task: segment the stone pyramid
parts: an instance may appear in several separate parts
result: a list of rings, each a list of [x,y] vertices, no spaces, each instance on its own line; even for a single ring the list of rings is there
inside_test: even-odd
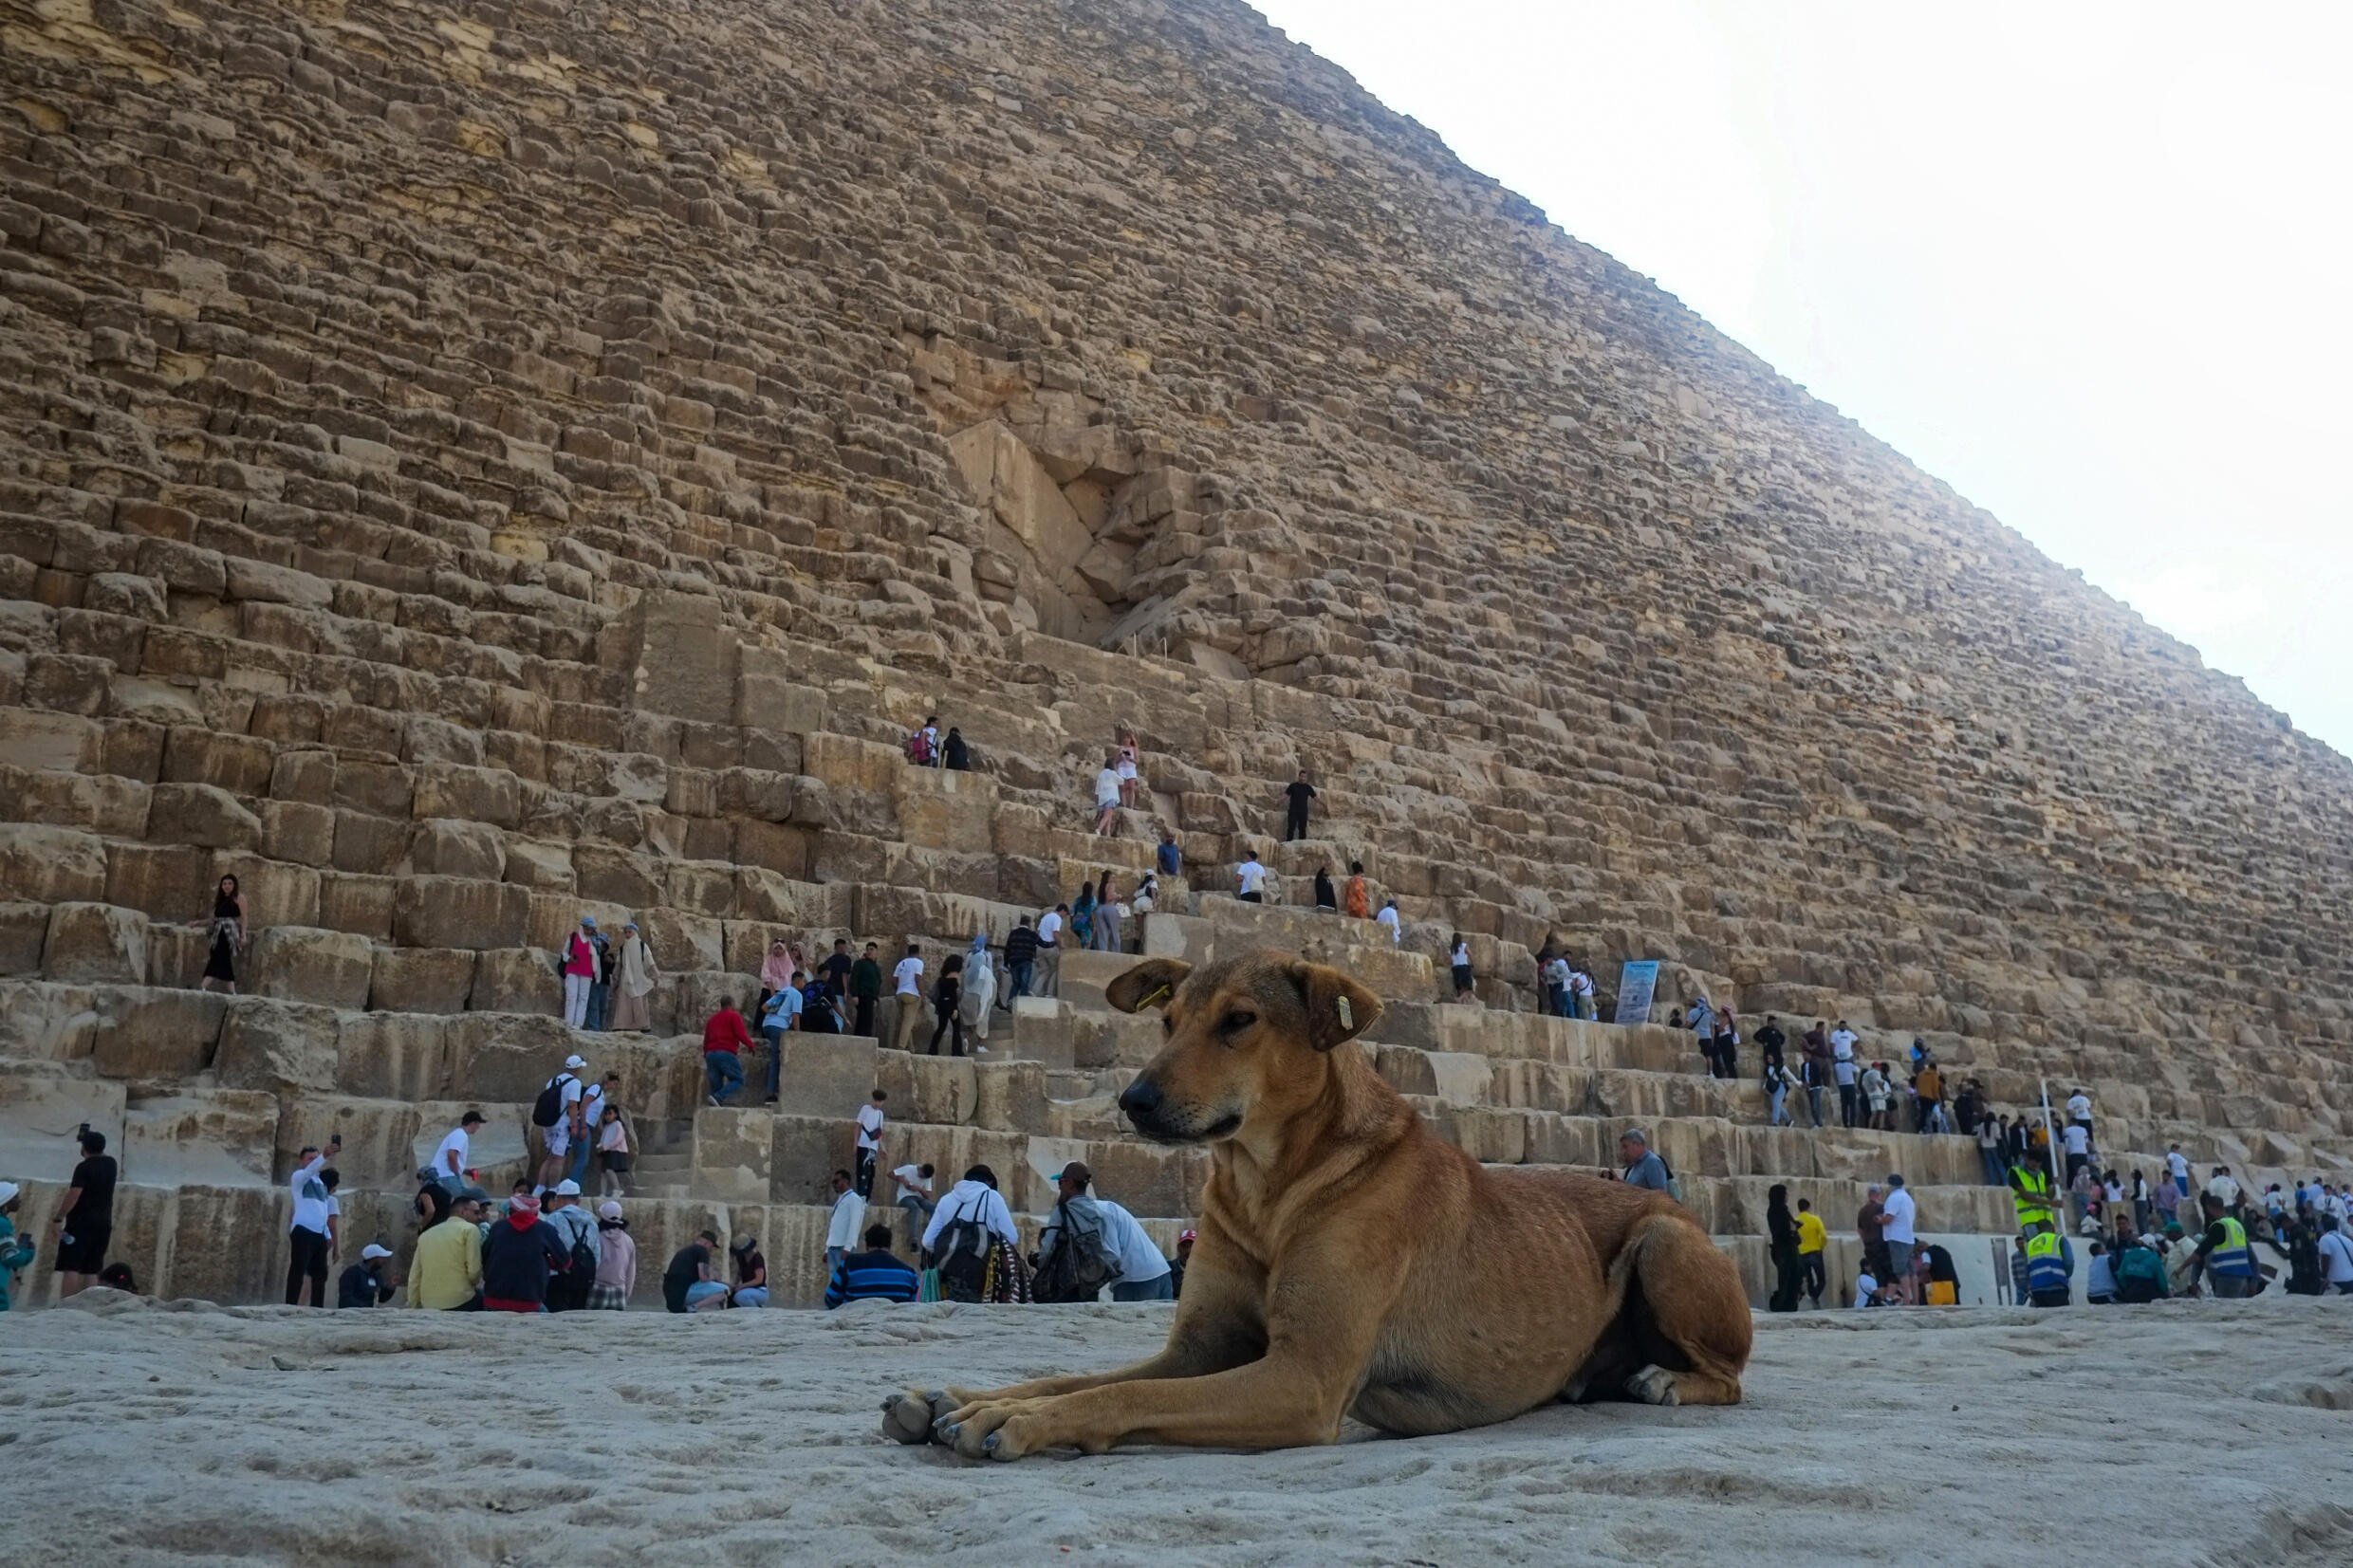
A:
[[[1071,956],[1061,999],[1024,1003],[978,1061],[911,1057],[863,1039],[794,1041],[776,1110],[703,1107],[695,1031],[719,995],[746,995],[769,939],[960,948],[1114,870],[1130,890],[1165,826],[1186,858],[1130,946],[1194,956],[1280,944],[1351,965],[1393,1003],[1371,1046],[1384,1072],[1482,1159],[1599,1165],[1628,1119],[1653,1123],[1697,1211],[1753,1264],[1766,1185],[1786,1178],[1843,1224],[1863,1178],[1906,1170],[1932,1231],[2005,1229],[1966,1139],[1768,1129],[1759,1086],[1702,1079],[1687,1035],[1535,1017],[1534,951],[1563,945],[1613,987],[1621,960],[1664,962],[1657,1013],[1699,991],[1750,1016],[1847,1018],[1890,1060],[1919,1037],[2007,1107],[2087,1086],[2113,1159],[2155,1171],[2168,1142],[2260,1176],[2353,1171],[2342,1100],[2353,1031],[2353,766],[1505,189],[1232,0],[0,0],[0,1175],[27,1183],[31,1227],[56,1204],[78,1122],[108,1130],[124,1163],[115,1249],[152,1289],[241,1301],[278,1295],[292,1152],[341,1129],[347,1236],[407,1245],[412,1171],[462,1108],[486,1109],[485,1176],[520,1171],[527,1103],[568,1050],[621,1074],[645,1156],[631,1213],[649,1268],[701,1224],[760,1233],[788,1298],[820,1289],[821,1190],[870,1086],[890,1090],[895,1158],[994,1163],[1018,1211],[1046,1206],[1048,1172],[1076,1155],[1166,1240],[1194,1209],[1204,1159],[1127,1138],[1109,1102],[1152,1039],[1101,1004],[1118,955]],[[665,973],[650,1037],[566,1031],[549,955],[583,911],[641,922]],[[236,874],[257,928],[237,998],[197,992],[213,884]],[[1316,866],[1360,859],[1406,936],[1301,910]],[[1121,726],[1142,745],[1145,797],[1111,839],[1092,835],[1091,777]],[[934,712],[971,741],[971,773],[908,767],[899,742]],[[1278,846],[1282,785],[1306,766],[1321,790],[1312,839]],[[1272,906],[1235,903],[1230,868],[1253,847],[1279,874]],[[1455,1006],[1443,971],[1451,932],[1469,934],[1480,1000]]]

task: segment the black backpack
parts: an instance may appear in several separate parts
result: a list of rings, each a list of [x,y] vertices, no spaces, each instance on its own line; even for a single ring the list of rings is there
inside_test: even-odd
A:
[[[568,1073],[559,1072],[541,1091],[534,1103],[531,1119],[534,1126],[544,1129],[551,1128],[564,1118],[565,1101],[562,1090],[566,1081],[579,1081]]]
[[[1095,1228],[1081,1230],[1074,1225],[1066,1200],[1057,1205],[1058,1245],[1043,1261],[1031,1290],[1035,1301],[1053,1303],[1095,1301],[1103,1287],[1119,1280],[1123,1272],[1105,1251],[1100,1219]]]
[[[970,1214],[951,1221],[943,1229],[934,1251],[944,1299],[973,1302],[981,1301],[992,1238],[987,1227]]]

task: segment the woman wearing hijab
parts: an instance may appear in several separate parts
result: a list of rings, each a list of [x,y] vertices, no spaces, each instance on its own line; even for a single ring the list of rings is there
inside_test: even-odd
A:
[[[1801,1270],[1796,1222],[1788,1203],[1788,1188],[1782,1183],[1769,1188],[1767,1218],[1770,1251],[1775,1269],[1776,1286],[1768,1307],[1772,1312],[1794,1312],[1800,1289]]]
[[[988,934],[985,930],[976,933],[966,958],[959,1013],[965,1024],[973,1033],[976,1042],[976,1052],[985,1052],[993,1004],[998,990],[998,983],[994,966],[990,953]]]
[[[1101,879],[1095,914],[1092,946],[1095,950],[1117,953],[1121,950],[1121,918],[1111,874],[1107,871]]]
[[[624,923],[618,956],[618,979],[611,1025],[614,1032],[650,1032],[649,996],[659,978],[653,956],[635,921]]]
[[[797,963],[782,937],[771,942],[759,972],[761,989],[754,1007],[755,1015],[765,1010],[767,999],[792,984]]]

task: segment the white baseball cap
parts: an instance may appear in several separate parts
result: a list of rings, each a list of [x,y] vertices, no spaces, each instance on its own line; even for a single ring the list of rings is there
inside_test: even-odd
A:
[[[16,1197],[21,1190],[16,1184],[0,1181],[0,1206],[3,1206]]]
[[[553,1195],[571,1197],[581,1196],[581,1189],[575,1181],[567,1178],[558,1183],[551,1190]]]
[[[600,1206],[599,1213],[602,1219],[618,1220],[622,1217],[622,1208],[617,1201],[607,1200]]]
[[[391,1251],[380,1245],[370,1244],[362,1249],[361,1256],[363,1261],[371,1261],[389,1258],[393,1256]]]
[[[564,1063],[565,1068],[573,1070],[584,1069],[586,1065],[584,1059],[575,1053],[574,1055],[567,1056]]]

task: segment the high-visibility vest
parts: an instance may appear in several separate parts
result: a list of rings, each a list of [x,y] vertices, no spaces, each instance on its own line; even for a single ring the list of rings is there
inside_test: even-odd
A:
[[[2028,1264],[2028,1282],[2030,1294],[2039,1294],[2048,1291],[2065,1292],[2069,1288],[2063,1241],[2055,1232],[2044,1231],[2027,1239],[2025,1248]]]
[[[2207,1267],[2210,1274],[2251,1279],[2257,1272],[2243,1226],[2234,1218],[2225,1215],[2217,1222],[2223,1228],[2224,1242],[2208,1254]]]
[[[2050,1226],[2053,1222],[2049,1177],[2041,1168],[2026,1165],[2012,1165],[2010,1171],[2010,1178],[2018,1222],[2022,1229],[2030,1226]]]

